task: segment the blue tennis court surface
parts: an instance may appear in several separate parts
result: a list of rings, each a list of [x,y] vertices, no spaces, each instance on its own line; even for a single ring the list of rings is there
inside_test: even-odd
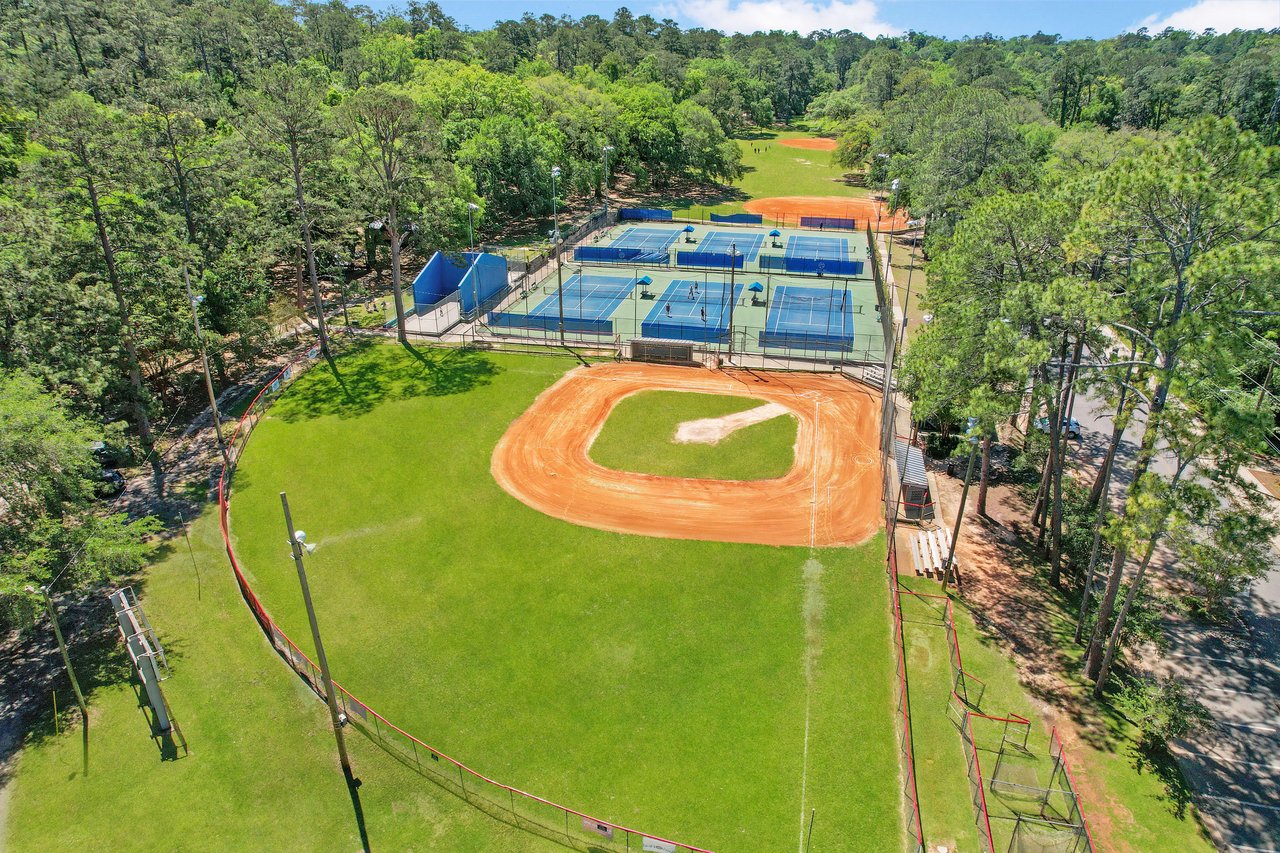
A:
[[[746,262],[755,262],[764,238],[763,234],[755,234],[744,232],[730,232],[712,231],[702,238],[697,251],[705,253],[718,253],[729,254],[732,248],[736,246],[737,253],[743,256]]]
[[[488,318],[490,325],[500,327],[554,330],[559,328],[562,304],[565,331],[595,334],[613,334],[613,327],[609,317],[631,293],[639,280],[633,277],[622,277],[575,274],[563,283],[562,299],[556,294],[552,285],[552,293],[527,314],[492,312]]]
[[[785,256],[819,260],[844,261],[849,261],[848,242],[847,238],[812,236],[792,236],[788,238]]]
[[[640,249],[657,252],[666,251],[676,239],[679,233],[673,230],[637,227],[631,227],[624,231],[609,244],[610,248]]]
[[[731,296],[727,284],[676,279],[670,284],[642,322],[641,333],[644,337],[703,342],[726,342],[733,303],[742,296],[743,284],[735,284]]]
[[[766,328],[759,337],[761,347],[818,350],[851,351],[855,326],[852,294],[843,289],[816,288],[782,285],[774,289],[766,320]]]

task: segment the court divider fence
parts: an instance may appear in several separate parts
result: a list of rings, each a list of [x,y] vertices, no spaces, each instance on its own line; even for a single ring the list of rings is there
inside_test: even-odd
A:
[[[394,724],[334,680],[339,707],[349,723],[394,758],[499,821],[574,849],[586,851],[653,851],[657,853],[712,853],[705,849],[601,819],[489,778]],[[309,656],[276,624],[252,588],[237,557],[231,540],[229,510],[230,488],[236,466],[251,435],[270,403],[320,356],[316,345],[295,357],[262,385],[237,423],[227,442],[230,466],[221,470],[217,490],[220,529],[226,553],[242,595],[273,648],[322,700],[324,688],[319,669]]]

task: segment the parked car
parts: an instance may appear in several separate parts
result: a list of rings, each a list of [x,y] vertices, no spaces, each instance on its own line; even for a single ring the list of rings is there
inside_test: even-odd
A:
[[[91,447],[91,452],[97,462],[103,467],[112,469],[131,466],[135,462],[132,450],[126,445],[117,445],[104,441],[97,441]]]
[[[117,471],[109,468],[102,468],[94,484],[94,492],[99,498],[108,499],[116,497],[124,491],[126,483],[125,477]]]
[[[1081,435],[1079,422],[1074,418],[1068,419],[1064,417],[1061,423],[1062,428],[1069,439],[1079,439]],[[1045,434],[1050,434],[1050,422],[1048,417],[1042,417],[1037,420],[1035,424],[1037,429]]]

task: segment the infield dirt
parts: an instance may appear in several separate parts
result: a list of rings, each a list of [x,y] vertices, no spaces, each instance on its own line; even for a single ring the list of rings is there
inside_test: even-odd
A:
[[[584,366],[572,370],[539,397],[510,427],[495,447],[490,472],[505,491],[536,510],[572,523],[615,532],[662,537],[792,546],[848,546],[866,541],[881,525],[878,447],[878,403],[873,394],[847,379],[835,376],[674,367],[631,363]],[[616,403],[625,396],[652,389],[747,396],[782,405],[798,418],[795,463],[788,473],[778,479],[749,481],[674,478],[609,469],[592,462],[588,452]]]

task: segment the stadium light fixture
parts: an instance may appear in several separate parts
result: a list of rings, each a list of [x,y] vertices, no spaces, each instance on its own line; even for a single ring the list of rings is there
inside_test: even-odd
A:
[[[558,331],[561,345],[564,345],[565,339],[563,295],[562,266],[560,248],[560,233],[558,219],[556,180],[561,175],[561,168],[553,165],[550,171],[552,182],[551,198],[553,209],[553,233],[552,246],[556,259],[557,279]]]
[[[479,206],[473,203],[469,202],[467,204],[468,226],[469,248],[474,248],[475,244],[473,230],[473,213],[479,210]]]
[[[610,171],[608,163],[609,153],[615,150],[615,146],[611,145],[605,145],[602,149],[604,165],[603,182],[604,215],[607,221],[608,215],[608,211],[609,195],[608,197]]]
[[[301,590],[311,629],[323,686],[337,745],[341,765],[349,786],[358,787],[358,783],[353,774],[342,728],[346,721],[345,716],[339,712],[336,693],[322,641],[305,569],[304,553],[314,553],[315,544],[308,544],[306,533],[294,527],[286,493],[281,491],[280,496],[292,555],[298,575]]]

